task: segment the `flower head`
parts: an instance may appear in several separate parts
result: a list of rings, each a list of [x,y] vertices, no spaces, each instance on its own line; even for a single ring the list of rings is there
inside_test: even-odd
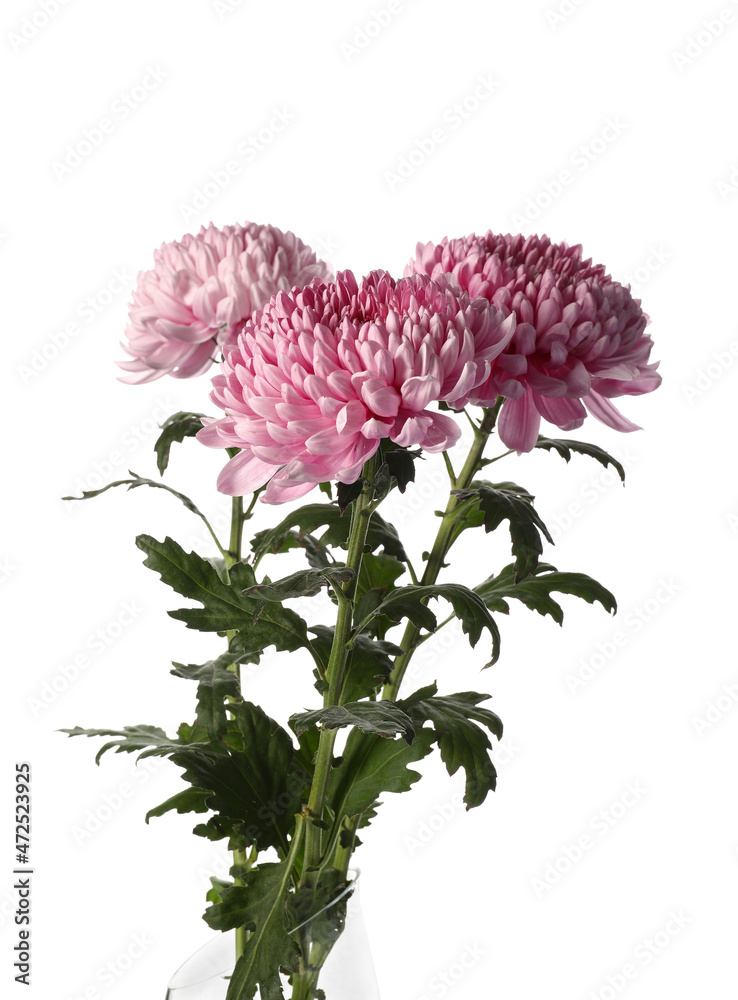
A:
[[[496,235],[489,232],[485,235],[418,245],[415,259],[409,264],[405,274],[420,272],[435,278],[446,273],[473,296],[482,296],[495,305],[512,310],[517,318],[516,332],[502,354],[497,358],[486,381],[476,389],[468,401],[491,407],[498,395],[506,397],[498,421],[499,436],[507,446],[521,452],[534,448],[542,417],[566,431],[581,426],[588,412],[620,432],[640,429],[617,411],[611,398],[650,392],[662,382],[654,364],[648,363],[653,341],[644,333],[648,319],[628,288],[612,280],[603,267],[582,259],[582,247],[552,243],[547,236]]]
[[[331,278],[331,267],[317,259],[315,253],[291,232],[284,233],[276,227],[252,223],[216,228],[212,223],[195,236],[188,234],[179,241],[164,244],[154,254],[154,268],[140,273],[129,309],[128,344],[121,345],[132,360],[119,363],[119,367],[131,373],[121,381],[138,384],[169,374],[179,379],[200,375],[210,367],[215,349],[234,340],[243,321],[265,305],[276,292],[309,283],[314,277]]]
[[[459,438],[459,427],[451,417],[427,407],[438,400],[456,403],[488,376],[490,364],[512,336],[515,318],[480,299],[474,300],[445,277],[436,282],[420,274],[398,280],[379,270],[359,281],[347,270],[333,282],[314,281],[307,287],[277,294],[262,311],[244,325],[236,344],[225,351],[220,374],[213,379],[212,399],[227,415],[205,427],[197,437],[209,446],[241,448],[219,475],[218,490],[229,495],[244,495],[269,483],[261,499],[275,504],[301,496],[322,481],[337,480],[351,483],[359,477],[364,462],[374,454],[385,437],[403,447],[420,446],[431,452],[445,450]]]

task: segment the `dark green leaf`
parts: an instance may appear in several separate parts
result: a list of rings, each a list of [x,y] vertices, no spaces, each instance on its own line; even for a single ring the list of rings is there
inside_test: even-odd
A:
[[[202,427],[202,419],[205,414],[180,411],[171,415],[161,426],[162,431],[154,446],[157,457],[157,467],[162,476],[168,465],[171,447],[174,442],[182,442],[185,438],[195,436]]]
[[[419,725],[426,721],[430,721],[438,738],[441,756],[451,776],[461,767],[466,773],[465,799],[467,809],[481,805],[488,793],[496,787],[496,772],[490,757],[491,743],[486,733],[477,723],[481,723],[500,740],[502,733],[502,724],[498,716],[489,710],[478,707],[478,703],[487,699],[489,695],[472,692],[464,692],[442,697],[436,695],[435,685],[431,685],[400,703]]]
[[[302,942],[301,950],[304,954],[311,943],[321,945],[326,956],[344,930],[347,904],[353,892],[345,892],[347,885],[341,872],[334,868],[324,868],[320,875],[318,885],[314,888],[303,886],[288,896],[287,911],[288,927],[297,931],[295,937]]]
[[[331,706],[290,716],[290,725],[298,736],[309,728],[320,725],[325,729],[335,729],[350,726],[355,727],[366,733],[374,734],[386,738],[392,738],[401,734],[406,741],[411,744],[415,736],[415,731],[411,718],[392,701],[357,701],[338,706]]]
[[[347,547],[350,524],[350,517],[342,516],[338,506],[331,504],[310,504],[298,509],[290,514],[274,528],[257,533],[251,543],[257,562],[264,554],[282,552],[286,536],[297,527],[303,533],[314,533],[319,526],[328,528],[319,538],[320,545]],[[407,556],[395,528],[375,513],[370,522],[367,538],[368,549],[373,552],[382,545],[386,554],[394,556],[403,561],[407,561]]]
[[[271,602],[280,603],[287,600],[316,595],[324,586],[340,583],[345,583],[354,578],[354,571],[344,566],[338,566],[322,569],[301,570],[274,582],[252,585],[243,591],[243,596],[253,598],[257,604],[257,617],[259,617],[262,608]]]
[[[280,553],[286,552],[292,549],[299,548],[303,549],[310,566],[317,569],[328,567],[332,561],[329,549],[312,534],[302,534],[297,531],[290,531],[282,538]]]
[[[390,475],[396,480],[398,489],[401,494],[405,492],[408,483],[415,481],[415,460],[420,457],[420,452],[413,452],[397,448],[385,452],[383,457],[388,467]]]
[[[535,447],[551,451],[556,451],[568,463],[571,457],[572,452],[589,456],[604,466],[612,466],[617,471],[621,481],[625,481],[625,470],[621,463],[602,449],[594,445],[572,439],[550,439],[539,435]]]
[[[225,1000],[250,1000],[259,986],[262,998],[283,997],[279,979],[279,968],[294,970],[298,956],[297,945],[287,932],[285,914],[288,887],[292,872],[286,862],[275,864],[263,864],[243,875],[244,886],[225,887],[220,894],[221,902],[211,906],[205,911],[204,918],[210,927],[217,930],[226,930],[246,926],[251,932],[232,975]]]
[[[586,574],[559,572],[551,564],[539,563],[531,575],[516,584],[513,564],[506,566],[498,575],[490,577],[475,589],[490,610],[507,614],[510,610],[506,598],[514,598],[542,615],[550,615],[558,624],[562,624],[564,615],[563,609],[551,596],[552,592],[568,594],[581,598],[591,604],[598,602],[609,612],[615,613],[617,609],[616,601],[612,593]]]
[[[348,654],[341,697],[342,702],[356,701],[369,696],[388,679],[394,665],[393,658],[402,654],[402,649],[392,642],[376,639],[365,633],[359,633],[354,638],[352,646]],[[334,633],[333,627],[315,626],[309,630],[315,635],[313,645],[320,659],[327,665],[332,645]],[[322,695],[327,689],[327,683],[323,675],[316,671],[317,683],[316,688]]]
[[[79,727],[59,730],[71,736],[104,737],[112,736],[116,738],[105,744],[100,750],[95,757],[97,764],[105,752],[114,748],[116,753],[144,751],[139,758],[151,756],[165,756],[188,744],[183,739],[171,740],[163,730],[157,727],[146,725],[125,727],[121,730],[111,729],[84,729]]]
[[[534,497],[522,488],[511,482],[495,484],[475,481],[469,489],[451,491],[462,501],[476,500],[486,532],[494,531],[504,519],[508,521],[516,570],[516,579],[521,579],[533,571],[543,550],[541,534],[553,545],[553,541],[546,527],[533,506]],[[474,519],[467,517],[467,524],[474,525]]]
[[[257,583],[252,567],[241,561],[230,568],[230,584],[225,583],[211,564],[194,552],[187,553],[168,536],[162,543],[144,534],[137,538],[137,546],[148,555],[143,564],[160,574],[163,581],[182,596],[198,601],[203,607],[169,612],[170,616],[185,623],[188,628],[225,633],[236,629],[240,634],[231,642],[230,651],[241,656],[263,650],[270,644],[283,651],[293,651],[301,647],[310,648],[305,621],[294,612],[277,604],[267,604],[255,622],[259,604],[255,599],[243,596],[243,591]]]
[[[362,621],[373,611],[377,608],[387,594],[394,589],[396,581],[405,571],[405,567],[402,562],[388,555],[367,553],[363,557],[357,586],[356,597],[355,621]]]
[[[237,750],[224,744],[211,744],[205,752],[191,753],[175,752],[171,757],[174,763],[184,768],[183,778],[194,786],[213,791],[207,802],[210,809],[236,824],[232,828],[260,850],[270,847],[285,849],[287,836],[294,824],[294,815],[300,808],[307,777],[295,758],[294,746],[288,733],[258,707],[246,701],[229,705],[241,733],[243,749]]]
[[[174,669],[170,672],[176,676],[197,681],[197,724],[205,728],[212,739],[218,739],[226,732],[227,724],[225,705],[225,698],[239,698],[241,693],[238,677],[229,667],[241,662],[242,658],[232,653],[224,653],[216,660],[200,665],[173,664]]]
[[[340,482],[336,483],[338,506],[342,515],[348,506],[362,494],[366,481],[360,477],[351,484]]]
[[[148,812],[145,818],[147,825],[152,817],[159,817],[170,811],[175,810],[179,815],[191,812],[202,813],[209,811],[205,801],[212,793],[208,790],[190,787],[176,794]]]
[[[99,489],[91,491],[83,491],[81,497],[63,497],[62,500],[84,500],[96,497],[104,493],[108,490],[120,486],[127,486],[129,491],[142,486],[148,486],[153,488],[162,489],[179,499],[186,508],[208,523],[204,516],[191,499],[185,495],[160,482],[141,477],[129,469],[129,474],[132,478],[112,482]]]
[[[410,585],[393,590],[373,613],[377,615],[382,614],[395,621],[407,618],[418,627],[433,631],[437,624],[436,615],[425,605],[428,598],[443,597],[451,603],[456,616],[460,619],[464,633],[468,635],[471,646],[475,646],[485,628],[489,630],[494,644],[490,664],[495,663],[499,655],[499,632],[496,624],[480,596],[468,588],[458,584],[436,584],[434,585]]]
[[[420,777],[419,773],[409,768],[408,765],[423,758],[431,751],[435,736],[430,729],[420,729],[411,745],[399,740],[390,741],[353,729],[348,737],[340,765],[333,768],[329,778],[329,799],[334,810],[336,830],[345,816],[356,816],[373,806],[379,796],[385,792],[406,792]]]

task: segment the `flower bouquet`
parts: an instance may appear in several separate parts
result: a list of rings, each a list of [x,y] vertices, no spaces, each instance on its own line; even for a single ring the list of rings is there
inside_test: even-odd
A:
[[[436,752],[451,775],[464,770],[466,808],[480,807],[496,783],[491,740],[502,735],[502,723],[476,691],[404,690],[403,681],[415,651],[431,635],[457,618],[471,646],[484,645],[488,667],[500,656],[499,619],[515,600],[561,624],[563,611],[553,594],[570,594],[615,612],[615,597],[592,578],[542,562],[544,541],[552,541],[527,489],[495,474],[498,460],[542,448],[568,461],[577,453],[624,473],[620,463],[600,448],[575,439],[541,436],[541,419],[567,432],[580,427],[588,413],[620,432],[638,429],[612,403],[614,397],[652,392],[660,383],[640,302],[576,247],[539,237],[486,234],[419,246],[402,279],[377,270],[358,280],[349,270],[335,275],[300,239],[272,227],[249,224],[216,229],[213,225],[156,251],[154,268],[140,274],[130,307],[125,382],[202,376],[219,360],[211,395],[216,415],[179,411],[165,422],[155,447],[159,471],[165,473],[172,445],[190,437],[225,454],[216,489],[233,498],[230,536],[220,539],[194,501],[166,484],[134,475],[82,497],[120,486],[164,488],[204,522],[214,544],[210,558],[186,550],[173,539],[137,538],[147,566],[192,605],[169,613],[189,628],[216,633],[224,640],[216,658],[200,664],[174,664],[173,675],[196,682],[195,717],[171,735],[152,725],[64,732],[108,738],[102,749],[168,757],[180,770],[185,788],[148,813],[151,818],[172,811],[198,814],[194,834],[227,844],[234,857],[229,881],[214,879],[203,919],[215,930],[234,933],[233,966],[207,996],[239,1000],[290,996],[295,1000],[325,997],[320,975],[342,933],[352,886],[350,863],[365,828],[379,816],[381,796],[410,790],[420,776],[412,765]],[[287,729],[250,701],[239,671],[272,648],[283,654],[304,650],[314,671],[316,706],[290,715]],[[421,562],[379,510],[391,490],[412,491],[417,463],[440,452],[448,475],[448,500]],[[463,533],[479,529],[509,533],[512,560],[484,579],[456,583],[447,568],[450,550]],[[245,543],[244,530],[258,502],[277,506],[316,493]],[[332,625],[306,621],[290,604],[325,590],[332,601]],[[305,555],[304,569],[266,577],[261,563],[297,549]],[[472,428],[468,452],[456,455],[464,423]]]

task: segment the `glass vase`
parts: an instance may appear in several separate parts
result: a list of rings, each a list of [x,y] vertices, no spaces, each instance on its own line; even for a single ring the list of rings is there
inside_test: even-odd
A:
[[[308,917],[290,931],[304,955],[303,966],[311,971],[303,973],[302,982],[291,987],[286,977],[281,977],[286,999],[300,994],[300,989],[308,987],[306,981],[315,975],[318,987],[325,992],[326,1000],[379,1000],[379,992],[367,935],[358,898],[358,872],[351,872],[352,880],[330,903]],[[197,951],[179,968],[170,981],[165,1000],[225,1000],[235,961],[235,933],[221,933]],[[333,940],[338,927],[338,936]]]

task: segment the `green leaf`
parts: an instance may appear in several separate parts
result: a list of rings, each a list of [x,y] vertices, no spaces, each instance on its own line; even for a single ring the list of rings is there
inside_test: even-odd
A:
[[[502,723],[498,716],[489,710],[478,707],[478,703],[487,699],[489,695],[472,692],[463,692],[448,696],[437,696],[434,684],[399,703],[419,725],[429,720],[438,738],[440,753],[450,775],[463,768],[466,774],[465,799],[467,809],[481,805],[488,793],[496,788],[496,771],[490,757],[491,743],[486,733],[477,723],[481,723],[500,740],[502,736]]]
[[[167,418],[161,426],[162,431],[154,446],[157,457],[157,467],[162,476],[168,465],[171,447],[173,443],[182,442],[185,438],[195,436],[202,427],[202,419],[205,414],[180,411]]]
[[[591,457],[604,466],[612,466],[617,471],[621,481],[625,481],[625,470],[621,463],[602,449],[597,446],[576,440],[568,439],[550,439],[539,435],[535,447],[551,451],[555,451],[568,463],[573,452]]]
[[[218,739],[226,732],[227,724],[225,705],[225,698],[239,698],[241,694],[238,675],[227,667],[242,662],[243,658],[231,653],[226,653],[215,659],[200,665],[186,665],[174,662],[173,675],[198,682],[196,723],[205,728],[212,739]]]
[[[359,574],[356,593],[356,599],[355,620],[361,621],[377,608],[387,594],[395,589],[396,580],[405,572],[405,567],[402,562],[388,555],[367,553],[363,557]]]
[[[145,816],[145,820],[148,825],[151,818],[161,816],[173,810],[180,814],[193,812],[202,813],[209,811],[205,801],[212,793],[208,790],[190,787],[174,795],[158,806],[151,809]]]
[[[87,500],[98,496],[111,489],[121,486],[127,486],[129,491],[142,486],[147,486],[158,489],[162,489],[174,496],[189,510],[199,517],[210,527],[208,522],[204,515],[190,498],[161,482],[141,477],[131,470],[127,470],[132,478],[114,481],[99,489],[91,491],[83,491],[81,497],[63,496],[62,500]]]
[[[516,557],[515,568],[517,580],[528,575],[535,567],[543,550],[541,534],[553,545],[553,541],[546,527],[533,506],[534,497],[524,489],[511,482],[495,483],[473,482],[471,488],[451,491],[463,502],[476,500],[485,530],[490,532],[496,529],[503,520],[508,520],[513,553]],[[467,517],[461,528],[474,525],[475,519]]]
[[[145,751],[139,755],[139,759],[150,756],[164,756],[189,744],[184,740],[171,740],[163,730],[157,727],[146,725],[138,725],[119,729],[84,729],[79,727],[59,730],[71,736],[104,737],[112,736],[116,738],[103,746],[98,752],[95,759],[98,764],[104,753],[115,747],[115,753]]]
[[[412,719],[392,701],[357,701],[338,706],[331,706],[292,715],[289,721],[292,728],[298,736],[310,727],[321,725],[325,729],[334,729],[353,726],[365,733],[375,734],[384,738],[392,738],[401,734],[407,743],[412,743],[415,733]]]
[[[249,702],[240,702],[229,705],[242,738],[242,751],[217,742],[197,753],[176,752],[171,755],[173,762],[184,769],[183,778],[195,787],[211,790],[212,794],[207,800],[207,807],[234,823],[224,826],[210,826],[211,831],[231,835],[233,830],[244,837],[247,843],[254,843],[259,851],[272,847],[282,850],[286,849],[287,837],[294,824],[294,815],[300,808],[308,777],[295,758],[295,751],[290,735],[259,707]]]
[[[443,597],[451,603],[455,614],[461,621],[463,631],[469,638],[470,643],[474,648],[485,628],[491,633],[493,645],[492,656],[489,666],[499,658],[499,631],[495,622],[481,597],[473,591],[460,584],[409,585],[395,590],[377,606],[372,615],[382,614],[397,622],[406,617],[418,627],[433,631],[437,624],[436,615],[425,605],[428,598]],[[365,627],[366,621],[361,621],[360,629]]]
[[[243,925],[252,931],[231,977],[226,1000],[250,1000],[259,986],[262,998],[283,997],[279,976],[280,967],[292,971],[296,968],[298,954],[296,942],[289,936],[286,928],[285,909],[289,883],[291,876],[291,865],[283,862],[275,864],[263,864],[243,874],[245,885],[222,888],[221,901],[207,908],[203,917],[210,927],[216,930],[229,930]]]
[[[383,450],[383,456],[391,476],[395,479],[399,491],[402,495],[406,490],[408,483],[415,481],[415,459],[422,457],[420,451],[410,451],[399,448]]]
[[[341,482],[337,482],[336,486],[338,506],[341,514],[343,515],[347,507],[356,499],[360,496],[367,481],[360,477],[352,483],[348,484]]]
[[[329,800],[334,811],[336,831],[344,817],[358,815],[373,806],[379,796],[385,792],[405,792],[422,776],[407,765],[424,758],[431,750],[436,735],[429,729],[420,729],[411,745],[399,740],[391,741],[353,729],[348,737],[340,764],[332,769],[329,779]]]
[[[321,569],[301,570],[274,582],[252,585],[243,591],[243,596],[250,597],[256,601],[258,609],[256,613],[258,618],[262,608],[270,602],[280,603],[287,600],[316,595],[324,586],[349,582],[355,577],[354,571],[344,566],[337,566]]]
[[[592,604],[599,602],[607,612],[615,613],[617,609],[615,597],[611,592],[586,574],[559,572],[550,564],[540,562],[531,575],[516,584],[513,564],[507,565],[498,575],[490,577],[475,589],[490,610],[509,614],[508,598],[514,598],[542,615],[550,615],[558,624],[562,624],[564,616],[563,609],[550,595],[555,592],[576,596]]]
[[[387,681],[394,666],[393,658],[402,654],[403,650],[395,644],[386,640],[375,639],[363,632],[355,636],[348,654],[343,685],[340,697],[341,702],[357,701],[370,696]],[[313,646],[323,663],[327,665],[333,641],[334,628],[320,625],[311,628],[309,632],[314,633]],[[316,670],[316,689],[323,695],[327,689],[327,684],[322,671]]]
[[[220,879],[214,876],[210,876],[211,888],[206,895],[206,899],[210,902],[215,903],[219,903],[221,899],[221,893],[223,889],[231,887],[233,882]]]
[[[194,552],[187,553],[169,537],[160,542],[147,535],[137,537],[137,546],[148,555],[143,564],[160,574],[163,581],[181,595],[199,602],[203,608],[183,609],[169,612],[170,616],[185,623],[188,628],[223,633],[236,629],[239,634],[231,643],[230,652],[242,655],[261,651],[271,644],[281,651],[293,651],[303,646],[312,652],[304,620],[291,610],[272,603],[266,605],[259,614],[258,622],[254,620],[260,605],[254,598],[243,596],[243,591],[256,584],[254,571],[247,563],[239,562],[230,568],[230,584],[225,583],[211,564]]]
[[[287,897],[287,925],[291,930],[302,954],[307,955],[311,946],[319,945],[325,960],[344,929],[348,902],[354,890],[346,891],[349,885],[341,872],[334,868],[324,868],[320,873],[318,885],[314,888],[302,885]],[[310,992],[310,998],[324,996],[321,991]]]
[[[319,541],[322,546],[332,546],[347,547],[350,527],[350,516],[342,516],[338,506],[331,504],[310,504],[298,509],[290,514],[274,528],[257,533],[251,543],[256,563],[267,553],[278,553],[284,551],[283,546],[286,538],[293,529],[298,528],[301,533],[314,533],[318,527],[327,527],[326,531],[320,536]],[[374,513],[370,522],[367,537],[368,551],[374,551],[382,545],[386,554],[394,556],[403,561],[407,561],[407,556],[394,526],[383,520],[379,514]]]

